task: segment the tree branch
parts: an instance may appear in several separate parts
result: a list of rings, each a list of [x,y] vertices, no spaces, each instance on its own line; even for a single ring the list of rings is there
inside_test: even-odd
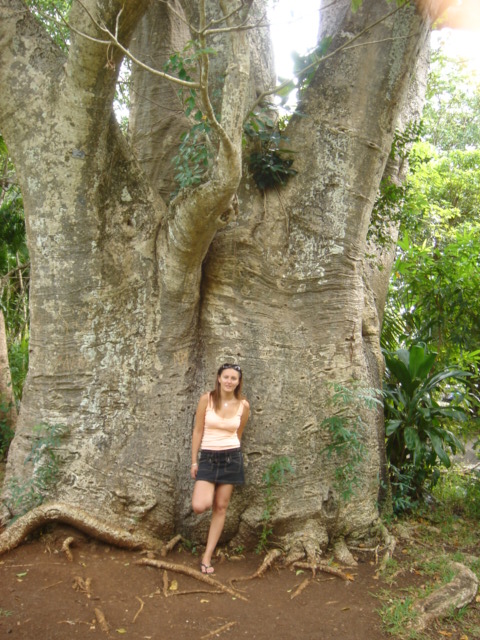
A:
[[[108,36],[109,40],[102,40],[96,39],[83,32],[79,31],[63,18],[68,27],[82,37],[106,45],[114,44],[126,57],[136,64],[154,75],[161,77],[176,84],[189,88],[200,89],[200,83],[182,80],[164,72],[158,70],[144,63],[134,56],[127,47],[121,44],[118,36],[119,28],[119,21],[123,8],[119,11],[116,17],[116,23],[115,34],[108,29],[105,24],[99,23],[94,17],[81,0],[76,0],[85,11],[96,28]]]

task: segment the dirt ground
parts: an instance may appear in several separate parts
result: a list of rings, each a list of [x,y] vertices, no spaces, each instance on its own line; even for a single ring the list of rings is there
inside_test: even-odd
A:
[[[382,640],[388,637],[382,630],[378,612],[379,602],[374,595],[382,588],[382,581],[376,577],[376,567],[370,553],[360,557],[358,567],[351,569],[349,581],[324,573],[318,574],[297,597],[291,598],[298,587],[311,574],[278,567],[269,570],[262,578],[233,584],[245,600],[227,593],[215,593],[213,588],[189,576],[172,571],[165,573],[168,583],[164,584],[164,570],[135,564],[143,555],[102,544],[66,527],[56,527],[50,532],[0,557],[0,638],[52,640],[56,639],[121,637],[150,640],[198,640],[210,638],[269,640],[273,638],[280,640]],[[226,585],[229,578],[250,575],[261,565],[262,557],[252,553],[234,559],[225,557],[215,562],[216,578]],[[168,555],[167,561],[199,569],[199,557],[180,547]],[[71,548],[74,561],[69,561],[61,546],[69,535],[75,539]]]

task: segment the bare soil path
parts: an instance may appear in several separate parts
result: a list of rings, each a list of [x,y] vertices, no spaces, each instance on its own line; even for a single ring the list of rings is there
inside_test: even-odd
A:
[[[348,570],[349,581],[324,573],[318,573],[313,580],[309,571],[300,572],[275,566],[261,578],[232,584],[242,598],[222,593],[188,575],[137,564],[146,554],[123,550],[97,542],[66,526],[56,526],[49,532],[0,557],[0,640],[60,640],[123,637],[134,640],[209,640],[215,638],[230,640],[301,640],[385,640],[392,637],[383,630],[378,610],[383,602],[378,597],[388,586],[376,574],[376,566],[370,553],[360,554],[358,566]],[[216,578],[226,586],[230,579],[253,574],[261,564],[262,557],[252,553],[241,557],[225,557],[215,562]],[[199,557],[180,547],[168,555],[168,562],[186,565],[195,570],[199,568]],[[422,579],[415,571],[400,571],[395,586],[395,592],[405,593],[408,588],[421,585]],[[448,637],[452,640],[472,640],[450,624],[447,637],[439,626],[428,638]],[[71,562],[61,546],[69,536],[73,537]],[[302,583],[310,578],[308,585],[292,598]],[[398,561],[402,561],[402,548],[398,552]]]
[[[282,640],[334,639],[383,640],[388,637],[382,632],[380,619],[375,611],[379,604],[371,593],[380,588],[374,566],[366,557],[351,572],[352,580],[348,581],[320,572],[295,598],[291,598],[300,584],[310,576],[308,571],[300,573],[284,568],[271,568],[263,578],[235,584],[247,601],[224,593],[212,593],[213,589],[189,576],[167,571],[168,586],[164,582],[164,571],[134,564],[143,554],[118,549],[86,538],[64,527],[20,547],[0,558],[0,638],[24,639],[117,638],[164,640],[213,638],[269,640],[273,637]],[[231,578],[252,574],[261,564],[261,558],[254,553],[235,559],[226,559],[216,563],[216,576],[224,585]],[[168,555],[168,561],[198,569],[199,559],[181,548]],[[62,550],[62,544],[67,536],[74,536],[71,563]],[[183,591],[198,591],[182,595]]]

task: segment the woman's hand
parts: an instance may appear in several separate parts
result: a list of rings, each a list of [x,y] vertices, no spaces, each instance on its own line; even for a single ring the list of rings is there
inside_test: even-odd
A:
[[[191,466],[190,471],[191,477],[192,479],[196,479],[197,474],[198,470],[198,463],[193,463]]]

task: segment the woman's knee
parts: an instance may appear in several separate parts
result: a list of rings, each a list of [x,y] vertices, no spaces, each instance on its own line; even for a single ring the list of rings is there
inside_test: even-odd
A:
[[[200,514],[208,510],[212,507],[212,504],[204,501],[198,500],[192,500],[192,507],[195,514]]]
[[[210,485],[209,483],[197,482],[194,489],[192,497],[192,509],[196,514],[200,514],[212,508],[214,497],[214,485]]]
[[[229,504],[229,500],[221,499],[215,499],[213,505],[213,510],[217,513],[222,514],[226,513]]]
[[[192,496],[192,506],[193,510],[196,514],[200,514],[212,508],[213,502],[213,496],[205,495]]]

